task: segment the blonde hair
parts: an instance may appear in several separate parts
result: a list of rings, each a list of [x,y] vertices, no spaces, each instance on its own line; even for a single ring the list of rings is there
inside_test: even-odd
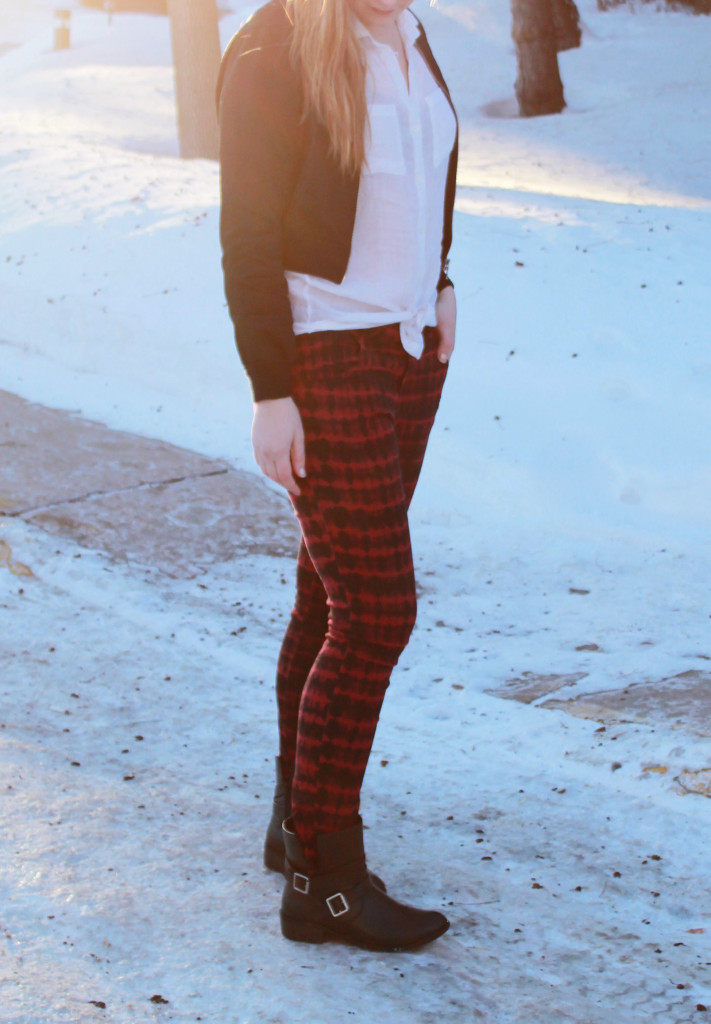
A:
[[[365,161],[365,136],[367,121],[367,110],[365,84],[366,70],[362,49],[353,29],[353,17],[348,0],[288,0],[288,9],[294,24],[291,57],[302,78],[306,106],[324,125],[330,139],[331,151],[343,172],[357,174]]]

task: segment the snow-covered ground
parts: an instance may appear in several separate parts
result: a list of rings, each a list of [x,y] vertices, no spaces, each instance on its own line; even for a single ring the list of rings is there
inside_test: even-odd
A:
[[[419,627],[392,681],[363,795],[371,861],[402,897],[447,905],[453,931],[426,951],[395,959],[288,945],[278,936],[278,882],[260,872],[259,853],[274,754],[273,663],[290,598],[289,563],[264,557],[212,569],[198,581],[177,582],[56,540],[17,520],[0,520],[0,539],[35,576],[20,580],[0,558],[2,782],[0,889],[0,1021],[27,1024],[201,1020],[215,1024],[386,1019],[582,1024],[701,1021],[710,1002],[708,844],[711,802],[678,794],[674,775],[711,764],[708,742],[677,724],[608,728],[486,694],[522,673],[586,674],[565,696],[708,668],[709,636],[711,205],[711,19],[639,6],[602,13],[585,0],[583,47],[560,56],[568,108],[562,116],[522,121],[511,116],[515,62],[504,0],[446,2],[432,9],[416,0],[462,115],[462,161],[452,268],[460,309],[458,348],[411,519],[423,593]],[[249,390],[234,353],[219,271],[217,168],[178,160],[167,19],[72,9],[72,49],[52,51],[53,3],[0,0],[0,389],[251,468]],[[251,7],[236,4],[222,25],[225,42]]]

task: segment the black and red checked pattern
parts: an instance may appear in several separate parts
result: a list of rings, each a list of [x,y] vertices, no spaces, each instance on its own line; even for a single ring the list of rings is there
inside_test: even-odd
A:
[[[305,336],[300,340],[291,386],[305,429],[307,478],[300,482],[301,497],[292,498],[303,534],[297,565],[297,597],[279,657],[277,680],[281,758],[286,780],[292,779],[292,802],[295,826],[308,860],[316,860],[315,835],[347,829],[357,819],[361,788],[383,700],[393,667],[407,644],[416,618],[416,591],[407,512],[416,485],[447,370],[437,357],[437,329],[425,328],[425,351],[418,361],[402,349],[398,324],[359,331],[324,331]]]

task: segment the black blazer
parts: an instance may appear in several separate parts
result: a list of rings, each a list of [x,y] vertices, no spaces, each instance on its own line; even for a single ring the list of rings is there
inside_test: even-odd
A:
[[[217,90],[221,134],[220,145],[222,204],[220,227],[226,295],[239,352],[251,381],[256,401],[291,395],[291,366],[296,350],[285,270],[317,276],[340,283],[348,266],[360,176],[342,173],[329,150],[329,140],[323,125],[313,117],[303,117],[304,101],[300,79],[289,58],[292,25],[282,0],[271,0],[248,20],[231,41],[222,60]],[[447,273],[456,182],[457,141],[449,160],[445,199],[442,264],[438,290],[450,283]],[[421,27],[416,44],[450,103],[451,97]]]

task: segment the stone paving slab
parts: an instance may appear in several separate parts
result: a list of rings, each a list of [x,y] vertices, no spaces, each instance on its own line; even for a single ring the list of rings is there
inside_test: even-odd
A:
[[[587,672],[578,672],[563,674],[540,674],[527,671],[520,676],[507,680],[503,686],[484,690],[488,694],[529,704],[551,693],[556,692],[565,687],[572,686],[586,676]]]
[[[527,704],[537,702],[537,707],[563,711],[573,716],[598,721],[604,724],[638,723],[649,726],[662,725],[677,727],[702,737],[711,736],[711,671],[691,670],[673,676],[642,681],[609,689],[585,692],[566,698],[560,693],[588,676],[585,672],[540,674],[529,671],[508,680],[503,685],[484,691],[490,695]],[[695,776],[679,786],[684,790],[711,797],[711,768],[700,779]]]
[[[103,425],[85,420],[66,412],[45,408],[3,391],[0,396],[0,510],[23,515],[43,506],[136,487],[148,483],[158,483],[189,476],[194,477],[229,469],[227,464],[161,442],[114,430]]]
[[[254,474],[239,471],[220,461],[162,442],[111,429],[64,412],[47,409],[0,390],[0,516],[18,516],[57,536],[68,536],[85,546],[101,550],[116,559],[139,562],[178,578],[190,578],[204,571],[211,564],[230,561],[246,554],[263,553],[279,555],[295,552],[300,532],[286,500],[274,492]]]
[[[551,698],[538,705],[544,708],[563,710],[576,717],[592,719],[607,723],[638,722],[650,725],[677,723],[702,736],[711,736],[711,671],[690,670],[686,672],[659,680],[639,682],[614,689],[578,695],[568,699]]]

